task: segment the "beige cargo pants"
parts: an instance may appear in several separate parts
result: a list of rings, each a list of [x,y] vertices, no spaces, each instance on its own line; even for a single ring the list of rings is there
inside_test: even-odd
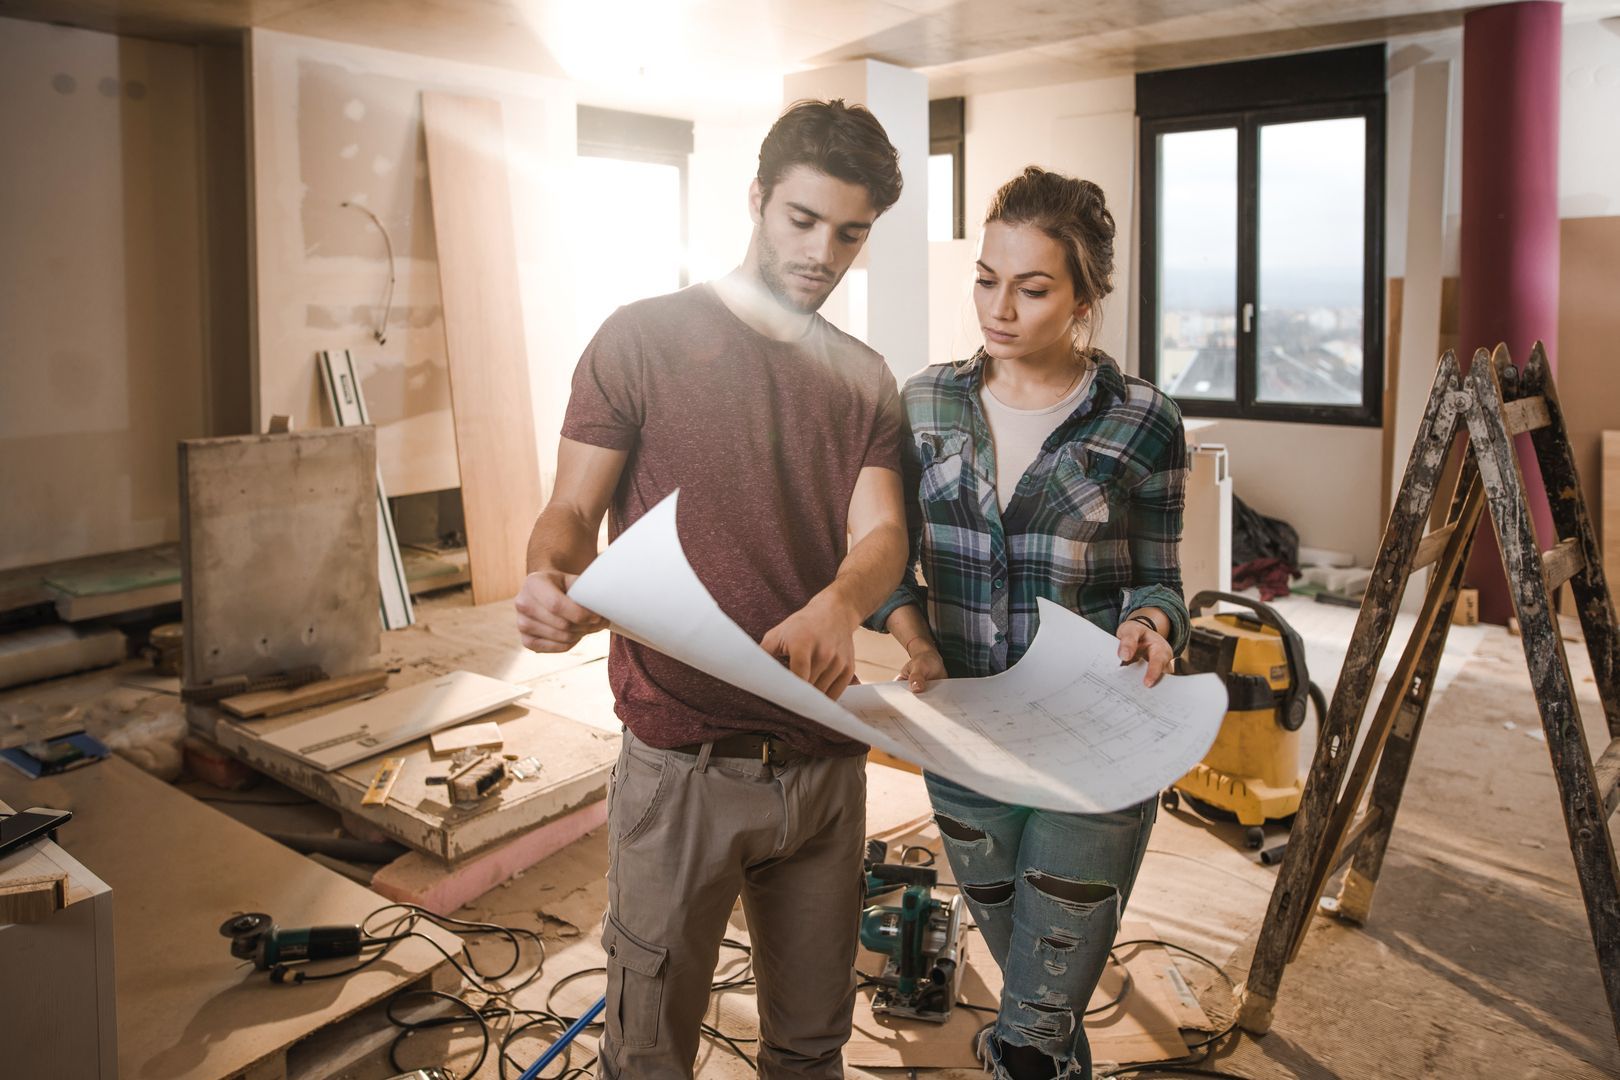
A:
[[[855,990],[854,963],[863,890],[861,866],[865,823],[865,757],[812,758],[779,767],[744,759],[697,756],[651,748],[626,731],[610,789],[609,907],[603,935],[609,984],[598,1075],[608,1080],[692,1078],[720,944],[740,892],[751,941],[760,1017],[759,1074],[765,1080],[843,1077],[842,1048],[849,1037]]]

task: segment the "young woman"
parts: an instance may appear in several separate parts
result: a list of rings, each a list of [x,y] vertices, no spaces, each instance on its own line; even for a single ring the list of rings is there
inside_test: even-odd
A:
[[[906,461],[914,567],[920,567],[926,588],[912,574],[873,619],[905,646],[911,658],[901,675],[919,693],[935,678],[990,676],[1015,664],[1037,633],[1037,597],[1061,603],[1118,636],[1121,661],[1145,661],[1145,685],[1157,684],[1188,633],[1178,565],[1187,448],[1175,403],[1144,381],[1122,374],[1114,360],[1088,345],[1100,301],[1112,288],[1114,223],[1097,185],[1031,167],[999,189],[986,215],[973,290],[984,346],[966,362],[931,366],[909,380],[903,395],[912,434]],[[1092,1077],[1082,1017],[1107,960],[1156,815],[1155,799],[1112,814],[1058,814],[1001,803],[930,775],[927,782],[946,854],[972,914],[1005,978],[999,1015],[981,1035],[977,1053],[991,1075],[1002,1079]]]

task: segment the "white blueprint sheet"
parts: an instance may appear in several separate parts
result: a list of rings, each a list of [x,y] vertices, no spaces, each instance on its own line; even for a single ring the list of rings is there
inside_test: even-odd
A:
[[[991,797],[1014,804],[1074,812],[1105,812],[1132,806],[1171,784],[1202,758],[1217,734],[1228,700],[1217,675],[1167,677],[1151,691],[1142,687],[1143,665],[1119,666],[1116,638],[1057,604],[1040,600],[1040,629],[1023,658],[1009,671],[984,679],[941,680],[919,696],[899,682],[851,687],[835,702],[790,672],[725,615],[693,572],[681,548],[675,526],[678,491],[649,511],[597,558],[569,591],[575,601],[610,620],[615,631],[796,713]]]

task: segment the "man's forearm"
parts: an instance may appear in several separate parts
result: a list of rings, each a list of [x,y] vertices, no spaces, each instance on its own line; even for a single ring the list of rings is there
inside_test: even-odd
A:
[[[906,530],[901,524],[884,524],[872,528],[847,553],[833,582],[815,597],[815,601],[834,605],[850,620],[852,627],[857,626],[892,594],[904,571],[908,545]]]
[[[561,572],[571,574],[581,573],[596,556],[598,529],[571,508],[553,501],[540,514],[531,533],[527,548],[527,572]]]

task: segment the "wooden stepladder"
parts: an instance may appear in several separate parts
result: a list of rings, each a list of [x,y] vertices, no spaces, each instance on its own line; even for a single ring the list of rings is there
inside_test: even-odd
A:
[[[1620,634],[1543,346],[1538,342],[1524,370],[1515,369],[1504,346],[1477,352],[1466,376],[1451,351],[1443,355],[1362,606],[1240,1000],[1239,1025],[1255,1035],[1268,1031],[1283,971],[1296,955],[1328,881],[1348,865],[1335,913],[1357,924],[1366,921],[1481,514],[1488,507],[1500,548],[1557,783],[1610,1011],[1620,1038],[1620,872],[1606,822],[1620,801]],[[1565,581],[1573,590],[1611,740],[1594,762],[1585,739],[1553,599]],[[1361,751],[1350,760],[1408,577],[1424,565],[1432,567],[1412,635],[1369,723]],[[1528,432],[1543,474],[1558,541],[1546,552],[1539,546],[1514,445],[1515,436]],[[1464,454],[1445,525],[1424,535],[1444,466],[1453,453]]]

